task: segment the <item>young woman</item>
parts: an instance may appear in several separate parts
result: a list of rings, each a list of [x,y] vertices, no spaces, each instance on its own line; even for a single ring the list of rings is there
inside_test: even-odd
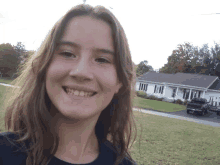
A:
[[[129,153],[129,146],[131,142],[131,134],[134,128],[135,138],[136,136],[136,129],[132,112],[132,99],[134,95],[132,91],[134,75],[131,57],[126,37],[122,27],[118,21],[110,11],[103,7],[99,6],[94,8],[88,5],[78,5],[66,13],[54,26],[38,50],[20,69],[20,75],[13,84],[19,87],[7,92],[5,111],[6,109],[5,122],[6,128],[8,132],[1,133],[0,138],[0,165],[10,164],[17,165],[25,164],[32,165],[59,165],[82,164],[94,165],[101,164],[106,165],[121,164],[128,165],[135,164]]]

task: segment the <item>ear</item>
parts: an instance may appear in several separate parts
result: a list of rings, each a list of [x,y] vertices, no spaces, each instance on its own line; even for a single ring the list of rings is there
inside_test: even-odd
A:
[[[116,88],[117,88],[115,92],[115,94],[117,94],[120,88],[123,86],[122,83],[118,83]]]

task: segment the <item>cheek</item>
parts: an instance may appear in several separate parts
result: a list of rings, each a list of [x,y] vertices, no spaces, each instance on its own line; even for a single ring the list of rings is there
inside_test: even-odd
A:
[[[107,70],[99,70],[99,72],[95,72],[99,74],[97,74],[100,78],[101,79],[106,82],[108,82],[108,83],[113,85],[116,84],[117,80],[117,75],[115,69],[111,69]]]
[[[51,81],[61,79],[63,75],[65,75],[67,68],[63,66],[63,65],[59,63],[60,64],[52,63],[51,64],[48,69],[47,72],[46,76],[47,80]]]

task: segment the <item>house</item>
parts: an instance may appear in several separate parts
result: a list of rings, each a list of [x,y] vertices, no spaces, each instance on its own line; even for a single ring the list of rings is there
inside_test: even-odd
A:
[[[169,74],[153,72],[148,72],[140,76],[136,81],[136,91],[145,91],[148,95],[152,95],[169,100],[175,100],[179,99],[183,101],[186,100],[190,101],[193,97],[206,98],[213,105],[215,106],[220,105],[220,81],[218,77],[216,76],[212,76],[195,74],[183,73]]]

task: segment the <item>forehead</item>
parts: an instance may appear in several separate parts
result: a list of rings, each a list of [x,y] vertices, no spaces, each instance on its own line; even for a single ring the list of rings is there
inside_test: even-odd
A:
[[[62,36],[61,41],[65,41],[72,42],[76,43],[86,48],[96,47],[101,48],[109,48],[113,50],[113,40],[111,31],[111,27],[105,22],[101,20],[93,18],[89,16],[81,16],[73,18],[72,18],[67,25],[64,31],[63,38]]]

